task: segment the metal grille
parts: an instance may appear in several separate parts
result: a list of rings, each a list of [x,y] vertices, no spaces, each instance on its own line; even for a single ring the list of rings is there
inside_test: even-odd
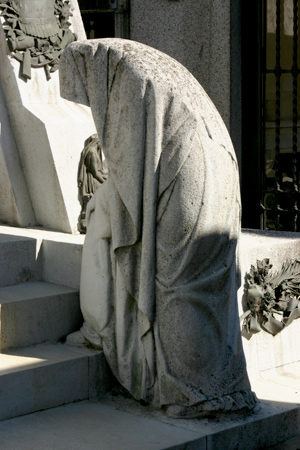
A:
[[[261,208],[262,228],[267,229],[293,231],[298,231],[300,226],[299,202],[299,172],[300,168],[299,159],[300,144],[299,135],[299,108],[299,69],[298,65],[299,51],[299,0],[267,0],[262,3],[262,27],[263,31],[262,38],[263,50],[261,66],[262,78],[262,130],[261,142],[262,150],[261,155],[262,183]]]

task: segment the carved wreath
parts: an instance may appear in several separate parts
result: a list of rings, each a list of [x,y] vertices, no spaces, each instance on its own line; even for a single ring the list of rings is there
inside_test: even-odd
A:
[[[3,26],[9,48],[13,55],[21,64],[21,72],[23,77],[31,79],[31,68],[45,67],[47,79],[50,79],[50,72],[54,72],[58,67],[58,59],[64,48],[71,42],[76,40],[76,36],[69,28],[71,24],[68,20],[72,14],[70,10],[70,5],[68,0],[3,0],[0,4],[0,12],[4,20]]]
[[[269,262],[269,258],[262,261],[257,261],[257,265],[256,269],[252,264],[248,278],[247,305],[249,309],[240,317],[243,321],[244,335],[249,338],[253,334],[262,330],[262,329],[273,335],[278,333],[295,319],[300,317],[300,260],[291,261],[287,260],[282,266],[281,270],[274,273],[270,272],[272,266]]]

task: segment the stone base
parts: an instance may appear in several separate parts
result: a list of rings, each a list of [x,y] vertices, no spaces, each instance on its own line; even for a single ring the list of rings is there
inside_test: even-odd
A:
[[[260,382],[254,387],[261,401],[262,408],[258,413],[239,419],[230,418],[214,420],[181,420],[168,418],[160,411],[155,411],[136,402],[119,396],[107,396],[99,403],[81,402],[1,422],[0,427],[1,445],[5,450],[35,448],[41,448],[45,450],[66,448],[92,450],[96,449],[107,450],[184,450],[256,450],[263,449],[296,436],[299,432],[300,411],[299,396],[294,389],[270,382]]]

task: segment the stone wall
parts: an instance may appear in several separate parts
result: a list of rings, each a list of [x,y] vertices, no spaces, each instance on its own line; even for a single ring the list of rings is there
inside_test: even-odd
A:
[[[20,64],[12,55],[7,45],[3,29],[0,22],[0,173],[0,222],[16,226],[28,226],[39,225],[52,230],[72,233],[76,233],[81,207],[78,199],[77,174],[81,151],[87,138],[96,131],[89,108],[66,101],[60,97],[58,72],[53,73],[50,80],[47,79],[43,68],[32,68],[31,79],[25,79],[20,76]],[[73,17],[71,18],[73,31],[77,34],[79,39],[84,39],[85,35],[77,1],[72,0]]]
[[[130,38],[147,44],[168,54],[183,64],[199,81],[212,99],[228,126],[230,121],[230,1],[218,0],[202,0],[191,0],[187,2],[180,0],[176,1],[166,0],[131,0],[130,19]]]
[[[241,86],[240,1],[232,0],[191,0],[187,2],[180,0],[130,0],[130,39],[145,43],[170,55],[180,62],[193,74],[208,93],[221,115],[230,133],[239,162],[241,162]]]

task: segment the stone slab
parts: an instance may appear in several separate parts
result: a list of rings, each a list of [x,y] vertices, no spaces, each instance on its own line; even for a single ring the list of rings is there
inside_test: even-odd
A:
[[[267,449],[264,450],[299,450],[300,448],[300,436],[297,437],[293,439],[289,440],[288,440],[279,444],[275,446],[270,447]]]
[[[0,286],[7,286],[30,281],[40,280],[42,276],[42,261],[40,249],[41,249],[41,240],[37,239],[33,239],[29,237],[6,234],[5,231],[0,233]]]
[[[298,435],[300,419],[299,394],[296,399],[292,390],[279,391],[272,386],[268,387],[267,382],[258,382],[256,391],[261,398],[262,408],[259,412],[243,418],[188,420],[169,419],[160,411],[155,411],[148,407],[141,406],[135,401],[118,396],[108,396],[99,403],[85,401],[5,421],[0,424],[0,447],[6,450],[18,449],[22,450],[51,449],[64,450],[68,449],[103,450],[246,450],[260,450]],[[277,449],[286,450],[283,445]]]
[[[10,124],[9,117],[4,98],[3,91],[0,84],[0,177],[1,181],[0,198],[0,213],[1,221],[17,226],[32,226],[36,223],[34,214],[19,156],[14,136]]]
[[[82,249],[85,236],[78,234],[74,235],[63,233],[50,231],[41,227],[29,228],[19,228],[2,225],[0,225],[0,246],[1,244],[1,239],[9,241],[26,240],[36,240],[39,246],[38,261],[40,265],[40,274],[38,280],[43,280],[51,283],[60,284],[78,289],[80,282],[81,260]],[[21,268],[26,258],[19,249],[17,254],[18,258],[17,263],[11,264],[10,271],[6,270],[6,262],[12,257],[8,250],[4,255],[1,248],[0,255],[0,267],[3,260],[3,269],[0,273],[0,286],[2,278],[4,281],[4,285],[16,284],[11,282],[13,272],[20,273],[18,268],[20,264]]]
[[[72,242],[67,242],[61,239],[57,238],[53,240],[45,238],[43,242],[43,280],[53,283],[63,284],[78,289],[80,284],[81,262],[83,243],[84,236],[76,236],[77,239]]]
[[[167,418],[162,412],[156,411],[138,405],[134,402],[126,399],[118,399],[117,409],[161,421],[168,424],[199,433],[201,438],[206,437],[206,450],[260,450],[291,438],[299,434],[300,416],[300,376],[298,364],[293,364],[286,368],[288,375],[284,383],[278,384],[278,379],[269,378],[255,380],[252,387],[260,400],[261,409],[254,414],[241,418],[230,417],[212,420],[207,419],[197,420],[179,420]],[[195,442],[185,442],[184,449],[194,449]],[[170,446],[165,448],[174,448]]]
[[[58,341],[66,336],[70,333],[79,329],[83,321],[79,301],[79,293],[76,289],[44,282],[31,282],[12,286],[0,288],[1,322],[1,337],[0,344],[1,352],[9,348],[23,347],[48,341]]]
[[[195,77],[207,92],[219,111],[225,123],[229,128],[230,118],[230,10],[230,2],[218,0],[213,1],[205,0],[190,0],[189,2],[152,0],[151,2],[144,0],[130,0],[130,38],[158,49],[170,55],[186,67]]]
[[[69,449],[130,450],[157,450],[165,448],[176,449],[189,448],[181,446],[186,442],[197,439],[199,441],[197,433],[186,430],[148,418],[133,415],[119,410],[111,405],[83,402],[24,417],[10,421],[6,421],[0,424],[0,447],[6,450],[18,448],[23,449]],[[205,450],[205,437],[200,445],[194,446],[194,450]],[[34,434],[32,432],[34,426]]]
[[[102,391],[97,392],[99,398],[103,393],[108,383],[106,366],[102,352],[86,348],[80,349],[61,344],[51,345],[49,343],[36,346],[20,349],[0,354],[0,420],[50,408],[72,402],[86,399],[95,398],[95,385],[103,385]]]
[[[276,368],[273,368],[269,370],[263,371],[260,374],[260,380],[267,380],[269,383],[273,383],[279,386],[287,386],[296,390],[299,389],[300,383],[299,378],[300,380],[300,362],[297,362],[289,364]]]

